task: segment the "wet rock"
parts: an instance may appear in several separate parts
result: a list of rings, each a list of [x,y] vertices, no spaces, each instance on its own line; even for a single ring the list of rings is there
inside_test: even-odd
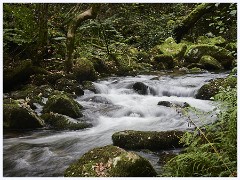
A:
[[[160,54],[161,55],[157,55],[153,57],[153,64],[156,69],[169,69],[173,68],[174,64],[173,65],[174,60],[172,56],[168,55]]]
[[[77,80],[81,82],[84,81],[88,80],[93,81],[97,79],[97,75],[93,65],[92,62],[87,59],[83,58],[79,59],[76,59],[74,63],[75,63],[73,67],[73,74],[76,76]]]
[[[200,68],[198,68],[194,67],[194,68],[189,69],[189,73],[193,73],[191,74],[198,73],[203,73],[205,71]]]
[[[117,132],[112,135],[113,145],[120,146],[118,147],[129,149],[142,149],[157,150],[174,148],[178,147],[182,147],[182,144],[179,143],[179,140],[184,133],[185,132],[177,131],[167,131],[163,132],[149,131],[139,131],[127,130],[125,131]]]
[[[80,96],[84,95],[84,92],[79,83],[75,80],[64,78],[60,78],[62,79],[57,80],[55,85],[55,89],[69,93],[74,94],[78,96]]]
[[[81,112],[82,106],[78,103],[75,101],[70,97],[63,93],[59,92],[49,97],[48,102],[47,100],[45,107],[44,105],[43,112],[46,113],[53,112],[58,113],[69,116],[73,118],[78,118],[83,116]]]
[[[234,58],[231,54],[231,52],[224,48],[212,45],[204,44],[200,45],[193,45],[189,47],[184,56],[184,57],[188,63],[198,63],[202,57],[203,56],[208,55],[214,58],[219,62],[220,62],[222,66],[226,69],[227,69],[231,68]]]
[[[148,93],[148,91],[149,87],[143,83],[141,82],[137,82],[133,84],[132,88],[139,94],[143,95],[147,95]]]
[[[237,78],[232,76],[230,76],[226,78],[220,78],[208,81],[210,82],[206,84],[201,87],[198,91],[196,95],[196,97],[197,99],[210,100],[211,97],[214,97],[219,91],[221,86],[225,88],[229,86],[233,88],[234,87],[237,85]]]
[[[199,62],[199,63],[203,65],[205,69],[210,70],[222,70],[223,68],[221,64],[222,63],[220,63],[214,58],[210,56],[206,55],[207,56],[202,56]]]
[[[45,123],[49,125],[51,129],[52,128],[58,130],[77,130],[86,128],[91,127],[91,124],[89,124],[85,122],[81,122],[75,121],[76,122],[71,121],[66,117],[60,114],[56,113],[55,113],[49,112],[51,113],[46,113],[41,116],[41,118],[45,120]]]
[[[3,128],[6,129],[33,129],[40,128],[44,126],[44,121],[39,117],[36,114],[30,107],[25,100],[18,101],[10,99],[5,99],[3,103]]]
[[[169,107],[178,107],[183,108],[190,107],[190,106],[187,102],[183,102],[171,101],[172,102],[168,101],[161,101],[157,103],[159,104],[158,105]]]
[[[105,97],[97,96],[92,96],[94,97],[86,98],[85,97],[84,101],[90,101],[98,103],[108,104],[112,104],[112,102],[106,98]]]
[[[128,152],[116,146],[109,145],[104,147],[96,148],[91,150],[85,154],[76,162],[70,165],[65,171],[64,176],[67,177],[155,177],[157,174],[150,163],[142,157],[132,152]]]
[[[84,81],[82,82],[83,88],[85,91],[86,89],[91,91],[95,93],[97,93],[97,91],[92,81]]]
[[[203,69],[204,68],[203,64],[197,63],[192,63],[187,66],[188,69],[197,68]]]
[[[169,107],[171,107],[172,103],[171,105],[171,102],[167,101],[161,101],[157,103],[159,104],[158,105]]]

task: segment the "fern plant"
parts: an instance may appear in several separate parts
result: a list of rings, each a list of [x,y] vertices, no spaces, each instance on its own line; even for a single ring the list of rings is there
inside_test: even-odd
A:
[[[192,133],[188,132],[183,136],[181,140],[187,147],[183,153],[170,160],[164,167],[163,176],[169,176],[192,177],[211,177],[222,176],[226,177],[231,176],[237,176],[237,87],[232,88],[228,87],[226,88],[221,88],[220,92],[214,97],[214,100],[219,102],[220,113],[218,115],[218,120],[213,124],[204,126],[204,131],[199,127],[196,128],[195,132]],[[232,79],[232,76],[228,77]]]

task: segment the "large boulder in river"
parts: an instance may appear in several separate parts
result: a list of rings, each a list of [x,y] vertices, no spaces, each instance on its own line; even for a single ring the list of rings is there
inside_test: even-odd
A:
[[[112,135],[113,145],[120,146],[118,147],[129,149],[145,149],[154,150],[169,149],[178,147],[182,147],[182,145],[179,141],[182,136],[185,132],[177,131],[167,131],[163,132],[149,131],[143,131],[125,130],[127,131],[123,131],[117,132]]]
[[[132,88],[139,94],[143,95],[147,95],[148,93],[148,91],[149,87],[143,83],[141,82],[137,82],[133,84]]]
[[[198,91],[196,95],[196,97],[197,99],[210,100],[211,97],[213,97],[219,92],[220,88],[221,87],[225,88],[229,86],[233,88],[234,87],[237,85],[237,78],[233,76],[230,76],[226,78],[220,78],[208,81],[210,82],[206,84],[201,87]]]
[[[97,75],[92,62],[87,59],[83,58],[79,59],[76,59],[74,62],[73,70],[73,74],[76,76],[77,80],[81,82],[84,81],[88,80],[93,81],[97,79]]]
[[[50,126],[50,128],[58,130],[77,130],[86,128],[91,127],[91,124],[84,122],[72,121],[70,120],[66,117],[60,114],[56,113],[55,113],[49,112],[51,113],[45,113],[40,117],[46,121],[44,122]]]
[[[48,102],[47,100],[45,107],[44,105],[43,112],[46,113],[53,112],[58,113],[69,116],[73,118],[78,118],[83,116],[81,112],[82,106],[73,99],[65,94],[63,93],[57,93],[49,97]]]
[[[3,106],[3,128],[6,129],[33,129],[40,128],[44,126],[44,121],[39,117],[36,114],[27,104],[25,100],[17,101],[10,99],[4,99]]]
[[[222,66],[226,69],[229,69],[232,65],[234,58],[231,54],[231,52],[224,48],[213,45],[203,44],[199,45],[191,45],[186,52],[184,56],[184,57],[188,63],[199,63],[199,62],[202,57],[203,56],[208,55],[214,58],[219,62],[220,62]]]
[[[85,154],[76,162],[70,165],[65,171],[64,176],[67,177],[155,177],[157,174],[150,163],[142,157],[132,152],[128,152],[116,146],[109,145],[104,147],[96,148],[91,150]]]

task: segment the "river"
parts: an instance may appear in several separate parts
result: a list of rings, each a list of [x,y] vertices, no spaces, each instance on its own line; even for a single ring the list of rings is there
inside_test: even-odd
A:
[[[115,132],[123,130],[142,130],[146,131],[151,130],[157,131],[176,130],[189,130],[194,129],[194,125],[190,127],[184,116],[179,116],[176,109],[157,105],[159,101],[167,101],[186,102],[196,109],[200,112],[206,112],[205,118],[200,118],[192,114],[192,118],[198,126],[204,124],[213,122],[216,118],[215,116],[207,113],[215,108],[216,104],[211,101],[195,99],[194,97],[198,89],[209,80],[215,78],[224,77],[228,74],[222,73],[203,73],[201,74],[188,74],[180,76],[176,76],[168,74],[159,76],[155,75],[143,75],[123,77],[111,77],[94,83],[97,93],[86,90],[84,95],[76,99],[83,107],[84,120],[91,122],[94,126],[83,130],[71,131],[37,130],[25,132],[10,132],[4,133],[3,142],[3,175],[13,177],[42,177],[63,176],[64,170],[73,162],[86,152],[93,148],[102,146],[112,144],[111,135]],[[151,88],[147,95],[138,95],[131,87],[136,82],[142,82]],[[158,162],[158,157],[153,154],[146,154],[142,152],[137,152],[151,161],[155,169],[159,170]],[[42,108],[39,107],[38,112]]]

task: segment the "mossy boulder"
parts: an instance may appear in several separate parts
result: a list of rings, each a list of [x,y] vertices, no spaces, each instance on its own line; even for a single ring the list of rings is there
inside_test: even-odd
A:
[[[74,62],[73,70],[73,74],[76,76],[77,80],[81,82],[84,81],[88,80],[93,81],[97,79],[97,74],[95,70],[92,62],[87,59],[83,58],[79,59],[76,59]]]
[[[41,118],[45,120],[45,123],[49,125],[51,129],[52,128],[58,130],[77,130],[86,128],[91,127],[91,124],[85,122],[81,122],[75,121],[74,122],[70,120],[66,117],[60,114],[56,113],[49,112],[51,113],[46,113],[41,116]]]
[[[44,121],[39,117],[36,114],[27,104],[26,101],[22,100],[23,101],[17,101],[10,99],[4,99],[3,106],[3,128],[6,129],[33,129],[40,128],[44,126]]]
[[[26,82],[34,72],[33,70],[32,61],[30,60],[24,60],[16,66],[12,68],[8,69],[4,69],[3,78],[3,88],[4,92],[8,92],[7,91],[15,88],[19,85]]]
[[[158,55],[157,55],[153,57],[153,61],[152,63],[154,66],[154,68],[159,69],[170,69],[174,67],[174,61],[173,57],[169,55],[160,54]]]
[[[65,94],[60,92],[50,96],[43,109],[43,112],[46,113],[54,112],[57,113],[69,116],[73,118],[78,118],[83,116],[81,112],[82,106],[73,99]]]
[[[196,95],[196,97],[197,99],[210,100],[211,97],[213,97],[219,92],[220,88],[221,87],[225,88],[229,86],[233,88],[234,87],[237,85],[237,78],[233,76],[230,76],[226,78],[220,78],[212,80],[210,80],[210,82],[202,86],[198,91]]]
[[[55,85],[55,89],[69,93],[78,95],[79,96],[85,95],[84,94],[84,92],[82,88],[78,82],[76,80],[64,78],[62,78],[57,80]]]
[[[226,41],[222,36],[212,37],[203,36],[199,36],[197,40],[197,43],[200,44],[207,44],[211,45],[222,46],[226,45]]]
[[[98,72],[102,74],[109,74],[110,72],[106,63],[105,62],[105,61],[98,57],[93,57],[91,60],[92,64],[93,62],[94,69]]]
[[[125,131],[117,132],[112,135],[113,145],[120,146],[118,147],[129,149],[143,149],[156,150],[169,149],[178,147],[182,147],[182,145],[179,141],[182,136],[185,132],[177,131],[167,131],[163,132],[149,131],[139,131],[127,130]]]
[[[178,61],[182,59],[187,49],[187,48],[186,44],[182,43],[177,44],[172,37],[168,37],[162,44],[156,46],[150,51],[152,54],[152,61],[153,63],[160,62],[158,63],[163,63],[166,69],[173,68],[173,67],[178,65]]]
[[[235,42],[231,42],[227,44],[226,43],[225,49],[229,50],[236,59],[237,57],[237,43]]]
[[[210,70],[222,70],[223,68],[221,64],[222,63],[220,63],[214,58],[208,55],[204,55],[206,56],[202,56],[199,62],[199,63],[203,65],[205,69]]]
[[[234,58],[231,53],[231,52],[224,48],[213,45],[203,44],[200,45],[193,45],[189,47],[184,56],[184,57],[188,63],[199,63],[199,62],[203,55],[204,56],[208,55],[214,58],[219,62],[220,62],[222,66],[226,69],[227,69],[231,68]]]
[[[189,73],[196,74],[205,72],[204,71],[204,70],[200,68],[194,67],[190,69],[189,68]]]
[[[104,147],[96,148],[91,150],[85,154],[76,162],[70,165],[65,171],[64,176],[67,177],[155,177],[157,174],[150,163],[142,157],[132,152],[128,152],[116,146],[109,145]]]
[[[48,85],[37,86],[29,84],[29,85],[24,86],[22,89],[15,91],[10,92],[10,97],[16,100],[21,99],[29,99],[28,104],[31,105],[32,108],[33,104],[33,103],[37,103],[42,104],[42,97],[48,97],[53,91],[52,87]]]

